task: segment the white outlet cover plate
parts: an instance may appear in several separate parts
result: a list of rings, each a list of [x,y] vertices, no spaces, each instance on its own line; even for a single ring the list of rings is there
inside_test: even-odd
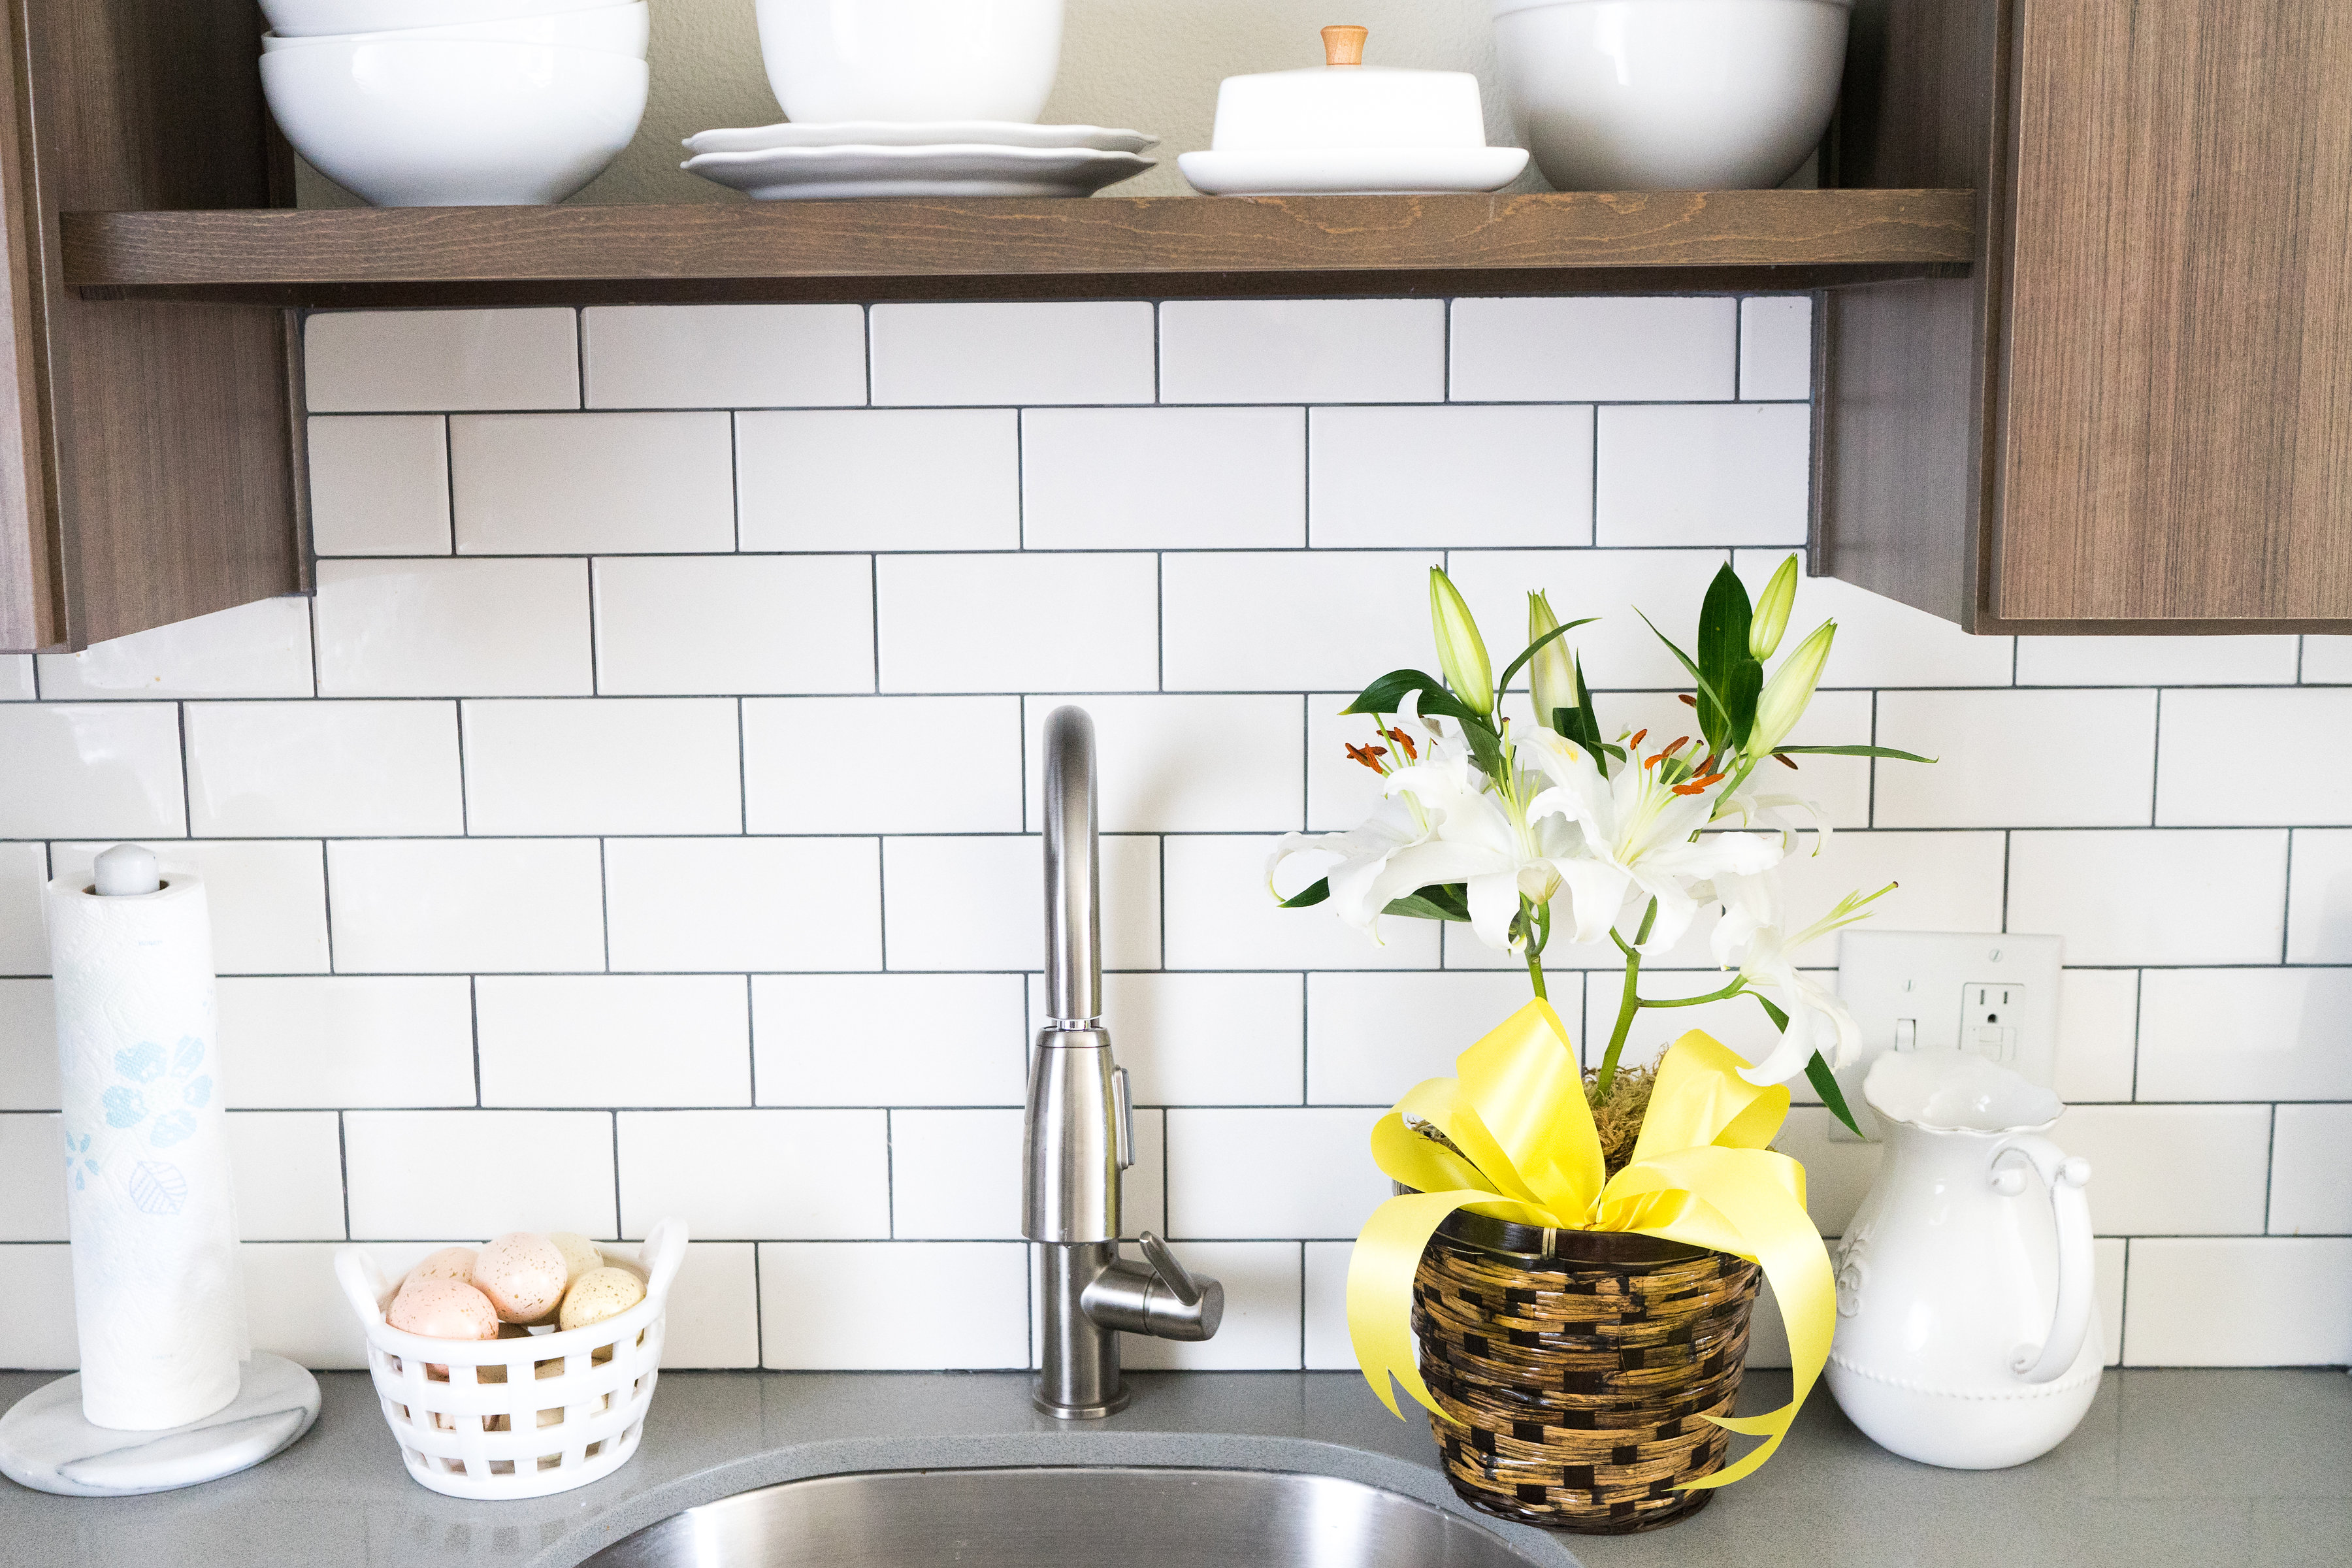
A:
[[[1840,1086],[1857,1121],[1875,1140],[1875,1121],[1861,1093],[1869,1068],[1884,1052],[1897,1047],[1901,1022],[1909,1020],[1908,1047],[1963,1047],[1963,1014],[1971,987],[1987,984],[2023,987],[2020,1004],[2002,1022],[2008,1034],[2001,1063],[2044,1089],[2054,1087],[2063,939],[2053,934],[1966,933],[1850,929],[1841,932],[1836,989],[1861,1029],[1862,1046],[1857,1059],[1838,1073]],[[1833,1139],[1853,1141],[1843,1126],[1832,1126]]]

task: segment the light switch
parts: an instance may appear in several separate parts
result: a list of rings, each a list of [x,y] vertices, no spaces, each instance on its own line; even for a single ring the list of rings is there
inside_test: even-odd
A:
[[[1838,1073],[1842,1090],[1859,1124],[1874,1138],[1876,1126],[1862,1093],[1869,1068],[1884,1051],[1956,1047],[1982,1054],[2047,1089],[2054,1083],[2063,939],[2049,934],[1925,932],[1851,929],[1842,932],[1837,988],[1862,1033],[1858,1059]],[[1832,1125],[1832,1140],[1855,1141],[1841,1125]]]

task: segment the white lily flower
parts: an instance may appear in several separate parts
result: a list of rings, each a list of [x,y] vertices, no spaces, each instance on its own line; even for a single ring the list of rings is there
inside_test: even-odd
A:
[[[1509,927],[1520,911],[1522,895],[1540,906],[1554,898],[1581,846],[1574,828],[1555,816],[1519,815],[1508,798],[1484,787],[1484,780],[1463,757],[1441,753],[1391,776],[1387,784],[1391,794],[1409,797],[1437,820],[1437,843],[1414,862],[1431,872],[1423,881],[1464,882],[1473,931],[1485,945],[1498,952],[1523,952],[1526,933],[1514,940]]]
[[[1331,856],[1338,862],[1326,875],[1333,910],[1344,922],[1381,942],[1377,921],[1389,903],[1423,887],[1454,879],[1424,852],[1436,847],[1440,818],[1412,798],[1400,798],[1389,788],[1390,797],[1366,821],[1345,832],[1319,834],[1292,833],[1283,836],[1269,857],[1265,874],[1270,892],[1284,863],[1297,855]],[[1415,767],[1423,752],[1441,765],[1458,764],[1467,770],[1465,744],[1418,713],[1419,692],[1407,693],[1392,725],[1381,734]],[[1391,781],[1398,771],[1379,759],[1397,754],[1377,744],[1350,750]]]
[[[1809,829],[1816,836],[1811,854],[1818,857],[1834,831],[1824,806],[1817,800],[1792,794],[1755,792],[1743,784],[1738,790],[1721,795],[1715,804],[1713,822],[1766,828],[1779,833],[1784,854],[1794,852],[1796,836]]]
[[[1727,877],[1717,889],[1726,910],[1710,941],[1718,963],[1736,969],[1745,987],[1769,999],[1789,1018],[1779,1045],[1764,1060],[1741,1069],[1742,1077],[1758,1085],[1783,1082],[1800,1073],[1817,1051],[1835,1069],[1853,1061],[1861,1044],[1858,1026],[1833,990],[1797,970],[1793,954],[1830,932],[1867,917],[1866,905],[1885,892],[1848,895],[1826,916],[1793,934],[1786,933],[1777,880],[1767,876]]]

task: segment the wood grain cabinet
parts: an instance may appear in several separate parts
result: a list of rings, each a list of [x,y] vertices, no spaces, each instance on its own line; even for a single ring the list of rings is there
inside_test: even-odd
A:
[[[2352,631],[2352,8],[2321,0],[1859,0],[1833,159],[1837,184],[1972,186],[1980,195],[1970,276],[1854,285],[1822,297],[1814,567],[1985,632]]]

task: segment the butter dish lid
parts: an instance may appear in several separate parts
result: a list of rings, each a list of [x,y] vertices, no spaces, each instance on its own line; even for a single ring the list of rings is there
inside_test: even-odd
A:
[[[1471,73],[1369,67],[1360,64],[1367,28],[1334,26],[1323,29],[1326,66],[1226,78],[1220,88],[1212,147],[1217,152],[1360,148],[1485,147],[1484,116],[1476,78]]]

